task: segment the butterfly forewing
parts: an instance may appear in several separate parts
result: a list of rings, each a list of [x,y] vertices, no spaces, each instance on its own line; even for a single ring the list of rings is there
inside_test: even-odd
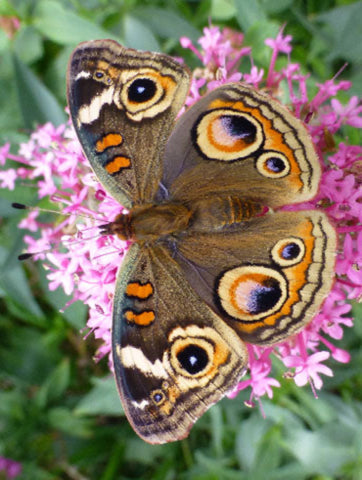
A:
[[[182,106],[189,87],[189,74],[187,69],[171,58],[165,55],[127,49],[110,40],[98,40],[80,44],[73,53],[69,63],[67,79],[67,93],[73,124],[83,148],[97,176],[108,192],[123,205],[129,208],[134,204],[152,202],[158,187],[162,169],[161,159],[166,141],[172,129],[174,118]]]

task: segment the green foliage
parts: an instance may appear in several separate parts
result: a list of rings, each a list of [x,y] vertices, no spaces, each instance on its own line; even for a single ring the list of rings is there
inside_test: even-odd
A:
[[[236,480],[301,480],[334,479],[357,480],[362,478],[362,322],[357,320],[355,329],[346,335],[343,346],[352,353],[352,362],[348,365],[333,365],[335,376],[327,381],[324,391],[316,401],[308,388],[298,390],[292,382],[281,379],[283,385],[273,401],[263,400],[264,420],[259,409],[249,410],[244,406],[242,395],[234,400],[225,399],[206,413],[195,426],[187,440],[164,446],[149,446],[136,437],[125,418],[105,359],[96,365],[91,358],[98,346],[89,336],[85,342],[81,330],[85,326],[86,312],[84,306],[78,302],[59,314],[67,299],[61,291],[48,292],[43,268],[28,262],[25,268],[15,260],[22,247],[23,232],[17,229],[18,213],[9,209],[9,199],[30,204],[35,194],[19,186],[12,194],[0,191],[0,213],[3,219],[0,241],[0,362],[0,455],[22,462],[23,470],[20,478],[26,480],[88,479],[107,480],[125,479]],[[16,16],[20,21],[20,30],[11,32],[12,38],[0,29],[0,143],[20,141],[35,124],[50,121],[57,124],[65,121],[65,72],[70,51],[80,41],[101,37],[114,38],[130,47],[160,50],[180,56],[179,36],[188,36],[195,42],[209,21],[244,31],[247,44],[252,43],[254,58],[266,69],[270,59],[264,47],[265,38],[275,35],[282,24],[287,23],[286,31],[294,37],[293,60],[301,63],[320,81],[331,78],[345,62],[349,62],[341,77],[352,79],[354,94],[362,93],[361,20],[362,2],[342,0],[200,0],[85,0],[3,0],[0,4],[0,16]],[[191,66],[197,66],[197,59],[183,52]],[[356,318],[362,318],[361,304],[354,307]]]

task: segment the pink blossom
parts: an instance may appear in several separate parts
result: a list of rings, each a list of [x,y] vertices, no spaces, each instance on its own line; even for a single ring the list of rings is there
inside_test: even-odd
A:
[[[276,38],[268,38],[265,40],[265,44],[274,50],[283,53],[289,54],[292,50],[291,41],[292,41],[292,37],[293,36],[289,35],[284,36],[283,33],[285,26],[280,29]]]
[[[0,456],[0,472],[4,472],[5,476],[4,478],[8,479],[9,480],[15,478],[20,475],[20,474],[22,470],[22,466],[20,463],[10,459]]]
[[[321,373],[328,376],[333,376],[333,373],[331,369],[320,362],[324,361],[330,357],[330,353],[325,351],[320,351],[304,358],[300,356],[288,356],[283,358],[284,364],[289,368],[295,368],[294,380],[297,385],[300,386],[306,385],[311,380],[316,389],[321,389],[323,382],[319,375]]]
[[[273,86],[279,82],[281,78],[281,74],[275,70],[276,61],[279,53],[284,53],[289,54],[292,49],[290,42],[292,41],[292,37],[289,35],[283,36],[283,32],[285,27],[284,25],[280,30],[276,38],[267,38],[264,43],[273,50],[271,59],[270,61],[266,84],[269,88]]]
[[[245,82],[252,85],[256,88],[257,88],[262,79],[264,74],[264,70],[263,69],[259,69],[255,66],[252,66],[250,74],[246,73],[244,73],[243,78]]]
[[[336,99],[331,99],[331,105],[333,109],[341,118],[343,124],[348,124],[355,127],[362,128],[362,116],[360,116],[362,112],[362,106],[357,96],[350,97],[351,98],[346,106],[344,106]]]
[[[1,172],[0,173],[0,187],[2,188],[6,188],[10,190],[14,190],[15,186],[15,182],[17,178],[17,173],[15,169],[8,169],[8,170]]]
[[[0,147],[0,165],[4,166],[8,157],[8,156],[10,149],[10,143],[7,143]]]

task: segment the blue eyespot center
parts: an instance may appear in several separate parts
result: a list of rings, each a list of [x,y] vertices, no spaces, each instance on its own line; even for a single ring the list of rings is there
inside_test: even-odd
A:
[[[250,314],[254,315],[263,313],[268,311],[274,308],[279,301],[282,295],[281,288],[277,279],[271,278],[267,278],[263,283],[259,285],[251,292],[247,302],[247,308]]]
[[[277,173],[279,173],[285,170],[286,169],[286,165],[284,161],[280,158],[276,157],[270,157],[272,158],[268,158],[266,162],[266,166],[270,172],[271,171]]]
[[[153,398],[156,403],[160,403],[162,401],[164,396],[162,395],[164,394],[159,393],[155,393],[153,396]]]
[[[245,143],[250,144],[254,142],[256,138],[257,130],[256,126],[248,120],[243,116],[235,115],[222,115],[220,118],[223,127],[231,137],[242,139]]]
[[[281,253],[283,259],[288,260],[292,260],[298,257],[301,251],[301,250],[300,246],[296,243],[292,242],[284,246]]]

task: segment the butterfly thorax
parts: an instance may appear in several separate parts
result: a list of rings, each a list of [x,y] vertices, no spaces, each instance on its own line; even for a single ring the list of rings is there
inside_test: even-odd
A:
[[[230,195],[215,197],[208,197],[197,200],[189,204],[170,202],[159,204],[145,204],[133,207],[128,213],[118,215],[114,221],[104,226],[103,232],[107,234],[115,234],[123,240],[138,241],[153,241],[168,235],[175,235],[189,231],[212,232],[219,231],[229,226],[248,220],[261,211],[261,207],[259,204]]]

